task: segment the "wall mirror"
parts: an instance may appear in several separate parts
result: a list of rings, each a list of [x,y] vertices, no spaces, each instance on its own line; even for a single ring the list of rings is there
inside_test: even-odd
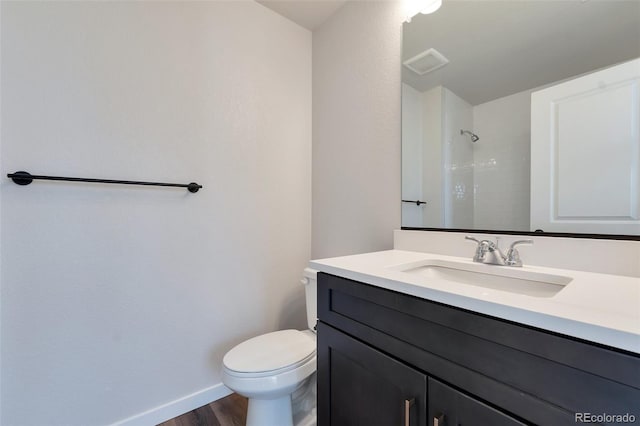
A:
[[[577,0],[539,1],[445,0],[440,10],[428,15],[419,14],[403,24],[402,84],[402,227],[409,228],[472,230],[525,233],[535,232],[639,237],[640,228],[640,0],[627,1]]]

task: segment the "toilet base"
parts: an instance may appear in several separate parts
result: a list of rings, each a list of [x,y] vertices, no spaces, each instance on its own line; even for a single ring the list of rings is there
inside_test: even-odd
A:
[[[292,413],[291,394],[286,395],[275,399],[256,399],[250,398],[248,402],[248,409],[246,426],[293,426]]]

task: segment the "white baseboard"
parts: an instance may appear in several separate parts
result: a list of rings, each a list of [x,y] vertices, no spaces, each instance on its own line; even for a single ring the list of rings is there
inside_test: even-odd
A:
[[[204,389],[141,413],[116,422],[110,426],[153,426],[193,410],[204,405],[229,395],[234,392],[221,383]]]

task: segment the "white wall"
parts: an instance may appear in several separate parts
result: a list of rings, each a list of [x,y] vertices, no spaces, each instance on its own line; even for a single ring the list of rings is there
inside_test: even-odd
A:
[[[423,98],[422,94],[410,86],[402,83],[402,144],[401,151],[402,161],[401,166],[402,180],[402,192],[401,196],[403,200],[424,200],[423,187],[423,173],[426,169],[423,165]],[[423,212],[427,206],[423,204],[419,205],[404,202],[401,204],[402,212],[401,222],[404,226],[413,227],[422,227],[426,226],[423,222]]]
[[[37,174],[62,175],[201,183],[205,188],[195,195],[184,190],[41,182],[23,188],[1,178],[2,401],[2,425],[95,425],[115,422],[168,403],[166,407],[132,420],[130,424],[153,424],[224,394],[220,381],[221,356],[236,343],[255,334],[281,328],[306,326],[300,275],[310,256],[311,184],[311,33],[253,2],[2,2],[2,92],[1,175],[21,169]],[[390,185],[399,191],[397,164],[388,173],[396,178]],[[384,212],[383,225],[394,221],[395,215]],[[383,226],[385,240],[390,240],[392,225]]]
[[[318,258],[391,248],[393,244],[391,230],[400,227],[401,209],[400,205],[401,189],[400,121],[401,88],[400,67],[402,3],[393,1],[375,1],[371,2],[349,2],[313,33],[313,228],[312,257]]]
[[[425,227],[442,227],[444,218],[443,193],[442,188],[444,176],[443,143],[443,103],[442,86],[438,86],[432,89],[422,93],[423,107],[422,121],[424,128],[424,148],[422,154],[424,168],[422,186],[425,200],[427,204],[423,206],[424,217],[423,221]]]
[[[474,157],[475,161],[474,178],[476,189],[475,216],[475,229],[503,229],[523,231],[529,231],[530,191],[530,168],[531,89],[473,107],[473,126],[480,139],[474,146]]]

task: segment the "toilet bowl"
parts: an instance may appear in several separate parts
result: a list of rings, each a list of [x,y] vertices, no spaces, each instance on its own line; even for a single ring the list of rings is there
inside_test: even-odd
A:
[[[315,389],[308,392],[301,388],[315,386],[316,356],[316,336],[314,331],[316,322],[316,271],[306,268],[302,282],[305,286],[308,325],[310,330],[281,330],[257,336],[241,343],[233,348],[223,358],[222,381],[229,389],[248,398],[247,426],[294,426],[294,414],[295,410],[297,423],[307,426],[315,424]],[[306,401],[300,402],[300,398],[296,398],[297,407],[292,407],[292,396],[294,392],[298,395],[306,395]],[[300,413],[302,406],[306,413]]]

